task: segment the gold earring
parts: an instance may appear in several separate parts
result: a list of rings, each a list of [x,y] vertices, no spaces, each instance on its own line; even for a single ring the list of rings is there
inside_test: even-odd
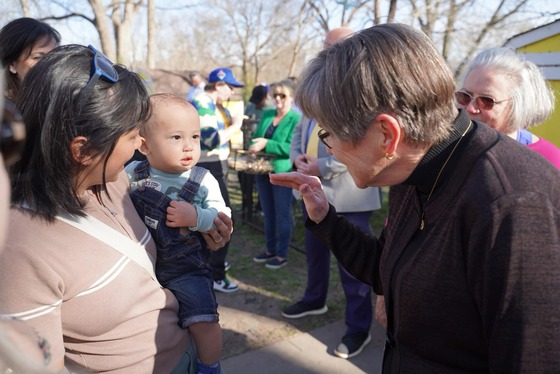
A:
[[[386,153],[385,156],[386,159],[389,160],[395,159],[394,158],[394,153]]]

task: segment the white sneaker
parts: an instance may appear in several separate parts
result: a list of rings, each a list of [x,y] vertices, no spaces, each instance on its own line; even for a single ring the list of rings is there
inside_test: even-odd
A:
[[[233,282],[229,281],[230,280],[226,277],[225,276],[223,280],[215,281],[213,283],[214,290],[226,293],[230,293],[238,291],[239,288],[237,284]]]
[[[351,358],[360,354],[366,345],[370,343],[371,339],[369,332],[363,333],[357,332],[359,333],[349,334],[344,336],[341,342],[335,350],[334,352],[336,356],[346,359]]]

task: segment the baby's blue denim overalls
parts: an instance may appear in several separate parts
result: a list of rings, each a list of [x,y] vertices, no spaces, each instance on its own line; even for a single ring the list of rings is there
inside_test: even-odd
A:
[[[172,291],[179,302],[179,324],[183,329],[195,322],[218,322],[217,305],[213,285],[211,269],[208,263],[209,253],[204,240],[199,232],[190,232],[186,235],[180,235],[180,228],[170,227],[166,225],[167,208],[171,200],[168,196],[154,189],[142,186],[131,193],[131,199],[138,213],[148,228],[157,245],[156,275],[161,284]],[[190,178],[185,182],[178,196],[191,204],[199,189],[202,179],[208,171],[203,168],[195,166],[191,171]],[[149,165],[147,161],[143,161],[135,169],[135,179],[138,181],[149,178]]]

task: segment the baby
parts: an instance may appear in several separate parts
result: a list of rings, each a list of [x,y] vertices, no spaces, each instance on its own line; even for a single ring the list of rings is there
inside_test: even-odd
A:
[[[156,274],[161,284],[172,291],[179,302],[179,323],[182,328],[188,327],[194,338],[199,356],[199,373],[219,373],[222,340],[210,267],[207,262],[209,254],[200,233],[209,231],[219,210],[231,214],[222,197],[217,180],[205,169],[195,166],[200,156],[200,122],[196,109],[184,99],[170,94],[156,94],[151,97],[152,116],[141,128],[142,145],[139,150],[148,159],[144,161],[133,161],[125,167],[131,182],[131,198],[139,215],[144,221],[157,244]]]

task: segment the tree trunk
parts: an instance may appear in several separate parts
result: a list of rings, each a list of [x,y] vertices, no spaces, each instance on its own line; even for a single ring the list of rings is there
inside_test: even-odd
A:
[[[94,18],[93,22],[99,34],[101,44],[101,48],[103,52],[110,60],[115,61],[116,54],[112,36],[108,21],[105,15],[107,10],[107,7],[103,5],[102,0],[88,0],[92,8],[94,14]]]
[[[129,66],[131,61],[132,23],[139,7],[143,4],[141,0],[136,3],[132,0],[126,0],[123,9],[118,3],[114,5],[111,17],[113,24],[115,34],[116,46],[116,62]]]
[[[156,31],[155,8],[155,0],[148,0],[148,35],[147,58],[147,64],[150,69],[155,69],[156,41]]]
[[[24,17],[31,17],[31,15],[29,7],[29,1],[27,0],[20,0],[22,11]]]

